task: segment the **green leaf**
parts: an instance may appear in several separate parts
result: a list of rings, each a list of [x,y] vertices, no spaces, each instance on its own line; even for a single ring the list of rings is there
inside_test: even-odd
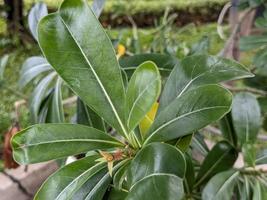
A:
[[[106,163],[97,163],[95,160],[100,157],[96,155],[97,156],[89,156],[65,166],[58,170],[46,180],[35,196],[35,200],[42,200],[49,199],[60,200],[71,198],[86,182],[90,182],[90,187],[88,187],[88,192],[93,190],[94,187],[101,179],[107,172],[107,167]]]
[[[145,62],[138,67],[131,78],[127,88],[126,97],[126,102],[128,110],[128,116],[127,123],[129,130],[129,132],[135,129],[136,127],[145,116],[147,112],[149,112],[153,105],[157,100],[159,96],[161,89],[161,80],[159,72],[156,65],[152,62],[147,61],[149,62]]]
[[[197,133],[196,133],[192,139],[192,141],[191,145],[193,149],[197,149],[195,150],[197,151],[205,157],[206,157],[209,152],[209,149],[206,143],[205,142],[204,138],[201,134]]]
[[[239,173],[239,172],[234,170],[230,170],[228,171],[222,172],[218,174],[215,175],[208,183],[205,187],[202,194],[202,199],[209,200],[228,200],[232,199],[233,195],[233,192],[238,179]]]
[[[128,192],[120,190],[113,188],[112,188],[109,194],[108,199],[109,200],[125,200],[128,194]]]
[[[31,32],[31,33],[35,40],[38,40],[37,35],[37,26],[41,18],[47,15],[48,14],[48,10],[46,4],[41,2],[39,2],[35,4],[31,9],[28,16],[28,22],[29,28]]]
[[[187,135],[194,132],[219,119],[223,116],[230,110],[232,97],[231,93],[227,90],[217,85],[205,85],[188,91],[178,98],[177,98],[169,105],[163,110],[159,114],[156,118],[147,135],[145,142],[145,144],[153,142],[158,141],[162,142],[167,141]]]
[[[242,147],[242,151],[245,163],[246,166],[251,167],[255,167],[256,153],[257,149],[256,144],[245,143]]]
[[[38,123],[38,117],[40,109],[41,104],[47,95],[48,91],[50,87],[49,87],[54,78],[55,78],[56,74],[55,72],[52,72],[42,79],[35,88],[31,95],[30,104],[30,114],[32,123]]]
[[[61,90],[62,80],[59,78],[58,78],[53,92],[53,96],[51,101],[49,102],[48,107],[46,119],[46,123],[63,123],[64,121],[64,114],[62,101],[62,97]]]
[[[234,97],[233,101],[232,116],[234,128],[237,135],[239,144],[241,145],[245,143],[252,143],[256,141],[257,139],[257,135],[259,131],[261,124],[261,114],[259,105],[255,96],[251,94],[246,92],[241,92],[243,93],[239,93]]]
[[[161,96],[160,103],[159,112],[164,109],[173,101],[182,95],[186,91],[195,87],[208,84],[215,84],[223,81],[232,80],[249,77],[253,76],[244,66],[232,60],[227,59],[213,56],[201,55],[195,55],[184,58],[179,64],[178,63],[172,71],[166,83]]]
[[[111,42],[101,25],[86,2],[81,0],[65,0],[62,4],[58,12],[49,15],[43,18],[39,24],[38,39],[43,52],[49,62],[62,78],[85,103],[89,106],[100,116],[120,133],[126,137],[127,135],[125,124],[125,115],[124,111],[125,105],[125,93],[120,68]]]
[[[259,181],[256,180],[254,185],[253,188],[253,195],[252,200],[262,200],[266,199],[267,195],[266,191],[265,187],[266,189],[266,186],[262,187]]]
[[[51,71],[52,69],[52,68],[45,58],[39,56],[35,56],[29,58],[23,63],[22,68],[20,72],[19,87],[22,89],[24,87],[31,81],[42,73],[45,72]]]
[[[140,150],[136,156],[132,161],[128,171],[127,180],[130,187],[145,177],[156,173],[173,174],[182,178],[184,177],[186,164],[185,163],[185,159],[182,153],[176,148],[170,145],[162,143],[153,143]]]
[[[195,179],[195,173],[194,166],[191,156],[189,154],[185,154],[186,166],[186,172],[184,180],[184,187],[187,194],[191,194],[194,188],[192,187],[194,187]]]
[[[145,198],[147,200],[153,200],[157,199],[164,200],[180,200],[184,197],[183,184],[182,179],[174,175],[168,174],[150,174],[152,175],[146,177],[142,179],[138,182],[131,188],[127,197],[126,200],[140,200]]]
[[[256,161],[255,159],[255,164],[258,165],[263,164],[267,164],[267,149],[264,149],[264,150],[260,152],[257,156]]]
[[[184,153],[187,151],[190,146],[192,139],[194,136],[194,134],[189,134],[191,135],[187,135],[179,138],[176,143],[175,146],[178,148]]]
[[[220,172],[225,171],[231,168],[234,164],[238,156],[238,153],[234,147],[226,141],[221,141],[216,144],[209,153],[203,162],[197,175],[195,187],[196,187],[208,181],[211,177]]]
[[[106,132],[105,123],[102,118],[98,116],[95,112],[83,103],[80,98],[78,98],[77,103],[77,123],[93,127],[99,130]]]
[[[151,54],[145,53],[147,54],[135,54],[134,56],[124,57],[120,58],[119,61],[120,65],[124,71],[128,74],[129,77],[132,77],[131,76],[135,70],[139,65],[146,61],[151,61],[155,63],[158,67],[158,69],[161,73],[162,76],[168,76],[174,67],[178,62],[178,59],[172,56],[166,54],[162,54],[150,53]]]
[[[131,163],[129,160],[128,162],[127,162],[119,169],[118,170],[114,175],[113,180],[114,188],[121,190],[123,188],[123,184],[125,180],[126,181],[127,172],[129,167]]]
[[[260,35],[258,36],[250,36],[242,37],[240,40],[239,45],[241,50],[244,51],[250,50],[261,47],[262,46],[267,44],[267,39],[266,35]]]
[[[91,180],[88,180],[79,191],[77,191],[73,197],[73,199],[95,200],[101,200],[105,199],[104,196],[107,191],[108,188],[112,179],[107,169],[105,172],[100,178],[97,182],[93,182],[92,184]],[[115,164],[113,168],[114,172],[116,172],[124,163],[128,161],[129,160],[124,160],[120,162],[116,164]],[[106,165],[107,167],[107,163],[105,163]]]
[[[237,145],[237,136],[234,129],[233,122],[232,118],[231,113],[227,113],[220,121],[220,129],[222,132],[223,137],[227,140],[234,146],[236,147]]]
[[[12,140],[13,155],[16,161],[22,164],[42,162],[43,161],[48,161],[48,160],[61,158],[86,152],[91,150],[112,148],[117,147],[124,146],[120,142],[105,133],[93,128],[81,125],[71,124],[38,124],[23,130],[14,136]]]

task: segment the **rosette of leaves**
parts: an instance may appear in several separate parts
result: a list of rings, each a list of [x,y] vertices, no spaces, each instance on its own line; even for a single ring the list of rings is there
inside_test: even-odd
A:
[[[220,200],[229,200],[234,198],[239,199],[266,199],[267,195],[266,184],[267,179],[266,172],[262,170],[260,165],[267,164],[267,159],[266,149],[261,149],[257,147],[257,138],[261,125],[261,116],[259,103],[253,94],[245,92],[237,93],[233,100],[233,105],[231,113],[227,114],[221,121],[221,129],[224,137],[231,145],[235,149],[236,153],[242,153],[244,166],[239,166],[239,168],[233,168],[216,173],[205,186],[201,198],[209,200],[213,199]]]
[[[79,154],[86,153],[85,157],[61,168],[48,178],[36,194],[35,199],[137,199],[183,199],[185,194],[184,183],[186,172],[186,158],[182,150],[173,145],[171,141],[176,140],[179,145],[181,138],[190,135],[205,126],[220,119],[230,110],[232,102],[232,94],[227,90],[218,84],[223,81],[238,79],[253,76],[244,67],[236,62],[226,59],[204,55],[191,56],[175,64],[167,80],[163,91],[159,69],[164,67],[164,62],[160,67],[151,61],[146,60],[133,70],[129,80],[125,80],[113,48],[112,44],[105,31],[88,5],[86,1],[78,0],[65,0],[57,12],[48,15],[41,20],[38,26],[38,38],[39,44],[48,62],[58,74],[89,108],[115,130],[113,134],[89,126],[74,124],[39,124],[29,127],[12,137],[12,143],[14,159],[21,164],[34,163],[57,159]],[[150,123],[147,129],[140,129],[140,125],[146,118]],[[200,174],[197,182],[205,182],[211,174],[204,177]],[[137,60],[126,66],[135,66]],[[151,108],[154,113],[153,118],[149,115]],[[156,113],[154,105],[159,104]],[[205,170],[200,171],[205,174]]]

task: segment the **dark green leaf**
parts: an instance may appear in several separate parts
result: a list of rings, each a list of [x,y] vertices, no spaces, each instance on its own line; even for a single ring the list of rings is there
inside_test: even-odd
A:
[[[249,93],[243,92],[238,94],[234,97],[233,101],[232,110],[232,116],[234,128],[237,135],[239,144],[250,143],[252,143],[256,141],[258,132],[260,128],[261,124],[261,116],[260,109],[259,105],[255,96]]]
[[[211,179],[205,187],[202,194],[202,199],[209,200],[228,200],[232,199],[233,195],[234,188],[237,181],[238,180],[239,172],[234,170],[231,170],[223,172],[217,174],[212,178]]]
[[[233,122],[232,118],[231,113],[227,113],[220,121],[220,129],[222,132],[223,137],[227,140],[234,146],[238,145],[237,144],[237,136],[234,129]]]
[[[186,172],[184,180],[184,187],[185,191],[187,194],[191,194],[192,193],[195,181],[195,172],[193,162],[191,156],[189,154],[185,154],[186,166]]]
[[[78,98],[77,103],[77,123],[93,127],[99,130],[106,132],[105,124],[102,118],[97,115],[94,111],[87,106]]]
[[[17,134],[12,138],[13,155],[16,161],[22,164],[40,162],[55,159],[86,152],[91,150],[113,148],[122,146],[122,144],[118,141],[105,133],[93,128],[81,125],[69,124],[38,124],[23,130]]]
[[[187,135],[179,138],[177,141],[175,146],[180,149],[183,153],[187,151],[191,143],[192,139],[194,136],[194,134],[189,134],[191,135]]]
[[[125,200],[128,194],[128,192],[120,190],[118,190],[114,188],[112,188],[109,194],[108,200]]]
[[[182,179],[174,175],[166,174],[153,174],[151,175],[146,177],[142,179],[138,182],[131,188],[127,197],[126,200],[142,200],[140,199],[153,200],[157,199],[164,200],[180,200],[184,197],[183,184]]]
[[[208,181],[211,177],[220,172],[225,171],[231,168],[234,164],[238,156],[238,153],[234,147],[227,142],[225,141],[221,141],[214,146],[205,159],[202,165],[201,166],[197,176],[196,181],[195,187],[196,187]]]
[[[136,156],[132,161],[128,171],[127,181],[130,187],[145,177],[156,173],[173,174],[182,178],[184,177],[185,173],[185,168],[186,166],[184,157],[182,153],[176,148],[170,145],[162,143],[153,143],[140,150]]]
[[[205,85],[188,91],[178,98],[177,98],[169,105],[163,110],[159,114],[156,118],[149,131],[146,138],[145,143],[150,143],[156,141],[168,141],[194,132],[219,119],[228,112],[231,106],[232,97],[231,93],[227,90],[217,85]]]
[[[129,167],[131,163],[129,160],[128,162],[127,162],[119,169],[118,170],[114,175],[113,182],[115,188],[121,190],[123,186],[123,182],[126,181],[127,172]]]
[[[149,112],[153,105],[157,100],[159,96],[161,89],[161,80],[159,72],[156,65],[152,62],[147,61],[141,64],[136,70],[131,78],[127,88],[126,97],[126,101],[128,112],[127,124],[130,132],[136,128],[136,127],[145,116]]]
[[[65,0],[57,13],[51,14],[45,17],[40,21],[38,35],[39,43],[48,61],[59,74],[62,78],[74,91],[81,99],[102,117],[120,133],[125,136],[127,136],[125,124],[125,115],[124,111],[125,105],[125,93],[119,65],[111,42],[101,25],[85,1],[79,0]]]
[[[181,96],[184,92],[195,87],[198,87],[202,85],[219,83],[223,81],[232,80],[253,76],[244,66],[232,60],[227,59],[213,56],[201,55],[196,55],[187,57],[174,67],[166,83],[161,96],[159,112],[161,111],[177,98]]]
[[[57,200],[70,198],[89,180],[91,188],[88,188],[88,192],[93,190],[94,187],[101,179],[107,172],[107,163],[97,163],[95,160],[100,156],[90,156],[74,162],[60,169],[48,178],[36,194],[34,199],[39,200],[52,199]]]

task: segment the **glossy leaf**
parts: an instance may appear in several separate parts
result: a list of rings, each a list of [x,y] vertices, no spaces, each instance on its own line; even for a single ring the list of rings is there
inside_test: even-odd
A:
[[[64,121],[64,114],[62,101],[62,97],[61,90],[62,80],[59,78],[58,78],[53,92],[53,95],[52,99],[48,105],[46,120],[45,119],[46,123],[63,123]]]
[[[231,171],[222,172],[218,174],[215,175],[208,183],[205,187],[202,194],[202,199],[209,200],[228,200],[232,199],[233,195],[234,188],[237,181],[238,180],[239,172],[234,170],[229,170]]]
[[[160,54],[150,53],[152,54],[145,53],[147,54],[136,54],[133,56],[126,57],[122,57],[119,61],[120,65],[124,71],[128,74],[129,78],[132,75],[136,68],[137,67],[141,64],[146,61],[151,61],[155,63],[157,65],[160,72],[162,76],[168,76],[169,74],[177,63],[178,61],[178,59],[172,56],[165,54]]]
[[[106,132],[105,124],[102,118],[97,115],[94,111],[87,106],[78,98],[77,103],[77,123],[93,127],[99,130]]]
[[[124,113],[125,103],[125,93],[120,68],[112,44],[101,25],[85,1],[79,0],[65,0],[62,4],[58,12],[49,15],[43,18],[39,24],[39,31],[38,33],[39,43],[48,61],[59,74],[62,78],[74,91],[81,99],[102,117],[120,133],[125,136],[127,135],[125,124],[125,117]]]
[[[38,123],[38,116],[40,109],[41,104],[44,99],[46,96],[50,88],[51,87],[49,87],[54,78],[55,78],[56,74],[57,73],[53,72],[51,73],[41,80],[35,88],[31,95],[30,104],[30,111],[31,119],[32,123]]]
[[[206,85],[191,90],[183,94],[183,95],[176,99],[162,111],[158,115],[155,120],[147,135],[145,143],[150,143],[156,141],[167,141],[181,137],[189,134],[194,132],[219,119],[226,114],[229,110],[231,106],[232,95],[229,91],[217,85]]]
[[[232,118],[231,113],[227,113],[220,121],[220,129],[222,132],[223,137],[227,140],[233,145],[236,146],[237,144],[237,136],[234,129],[233,122]]]
[[[89,179],[82,187],[79,191],[77,191],[73,197],[73,199],[95,200],[103,200],[104,198],[104,196],[109,186],[112,179],[107,169],[103,175],[102,174],[98,181],[92,184],[92,183]],[[113,171],[115,172],[128,160],[124,160],[116,164],[114,164]],[[106,165],[107,167],[107,163],[105,163]]]
[[[118,190],[114,188],[112,188],[108,196],[108,200],[125,200],[128,194],[128,192],[120,190]]]
[[[234,164],[238,156],[238,153],[234,147],[227,142],[225,141],[221,141],[214,146],[207,156],[203,162],[197,175],[195,187],[196,187],[208,181],[211,177],[220,172],[225,171],[231,168]]]
[[[41,18],[47,15],[48,14],[48,10],[46,4],[41,2],[39,2],[35,4],[31,9],[28,16],[28,22],[29,28],[33,36],[36,40],[38,40],[37,33],[37,26]]]
[[[112,148],[117,147],[123,146],[122,144],[112,137],[96,129],[89,127],[81,125],[71,124],[38,124],[23,130],[14,136],[12,140],[13,155],[16,161],[22,164],[40,162],[55,159],[86,152],[91,150]]]
[[[182,153],[176,148],[170,145],[161,143],[153,143],[141,149],[136,156],[132,161],[128,171],[127,180],[130,187],[145,177],[156,173],[173,174],[182,178],[184,177],[185,173],[185,168],[186,166],[184,157]]]
[[[174,175],[168,174],[153,174],[151,175],[146,177],[142,179],[138,182],[131,188],[127,197],[126,200],[138,200],[142,199],[151,200],[159,199],[170,200],[181,200],[184,195],[182,179]]]
[[[184,153],[187,151],[191,143],[192,139],[194,136],[194,134],[189,134],[191,135],[187,135],[179,138],[176,143],[175,146],[178,148]]]
[[[114,175],[113,180],[114,188],[121,190],[123,188],[123,184],[125,180],[126,181],[127,172],[131,162],[130,160],[127,162],[119,169],[118,170]]]
[[[29,58],[23,63],[22,68],[20,72],[19,87],[22,88],[24,87],[31,81],[39,75],[44,72],[46,72],[52,70],[52,68],[45,58],[39,56],[35,56]]]
[[[72,197],[88,180],[90,183],[90,187],[88,188],[88,192],[93,190],[94,187],[101,179],[107,172],[107,168],[106,163],[97,163],[95,160],[100,157],[96,155],[97,156],[90,156],[74,162],[58,170],[52,175],[48,178],[36,194],[35,196],[35,200],[51,199],[60,200],[66,199]]]
[[[149,112],[147,112],[145,116],[141,121],[139,125],[140,132],[142,136],[143,138],[153,123],[154,120],[157,112],[158,106],[159,104],[156,102],[155,102]]]
[[[243,92],[238,94],[234,97],[233,101],[232,116],[234,128],[237,135],[239,144],[250,143],[252,143],[256,141],[258,132],[260,128],[261,124],[261,116],[260,109],[259,105],[255,96],[249,93]]]
[[[202,85],[219,83],[223,81],[232,80],[253,76],[244,66],[232,60],[227,59],[213,56],[201,55],[195,55],[184,58],[179,64],[178,63],[172,71],[166,83],[161,96],[160,102],[159,113],[173,101],[177,98],[181,96],[184,92],[195,87],[198,87]]]
[[[126,96],[126,100],[128,111],[127,126],[128,124],[129,131],[131,131],[136,128],[136,127],[145,116],[149,112],[153,105],[157,100],[159,96],[161,88],[161,80],[159,72],[156,65],[151,62],[145,62],[138,67],[131,78],[127,89]]]
[[[191,156],[189,154],[185,154],[186,166],[186,171],[184,181],[184,187],[185,191],[187,194],[191,194],[194,188],[195,178],[195,173],[194,166]]]

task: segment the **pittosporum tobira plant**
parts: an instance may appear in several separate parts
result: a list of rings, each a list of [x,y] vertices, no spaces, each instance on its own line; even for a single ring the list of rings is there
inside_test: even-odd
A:
[[[223,117],[231,109],[232,95],[229,91],[217,84],[223,81],[238,79],[253,76],[243,66],[231,60],[205,55],[199,55],[188,57],[176,63],[163,87],[163,91],[159,69],[164,71],[164,63],[158,67],[154,62],[146,60],[137,67],[128,63],[128,67],[136,68],[128,82],[117,60],[112,44],[101,25],[85,1],[81,0],[65,0],[57,12],[47,15],[40,21],[38,31],[38,41],[44,55],[49,63],[83,102],[110,126],[115,130],[115,136],[106,131],[83,125],[73,124],[40,124],[34,125],[22,131],[13,137],[12,144],[15,160],[22,164],[36,163],[83,153],[87,153],[85,157],[61,168],[48,178],[37,193],[35,199],[47,200],[62,199],[125,199],[129,200],[152,199],[172,200],[184,198],[190,178],[188,167],[189,153],[184,154],[187,150],[194,133],[209,124]],[[205,183],[212,174],[205,175],[205,169],[201,169],[197,178],[197,184]],[[221,143],[216,148],[219,153],[224,155],[224,149],[231,153],[231,145],[227,143]],[[234,153],[230,160],[224,157],[223,161],[228,160],[222,169],[228,169],[232,167],[236,154]],[[210,168],[210,163],[206,163],[204,168]],[[185,142],[185,137],[189,137],[189,142]]]

